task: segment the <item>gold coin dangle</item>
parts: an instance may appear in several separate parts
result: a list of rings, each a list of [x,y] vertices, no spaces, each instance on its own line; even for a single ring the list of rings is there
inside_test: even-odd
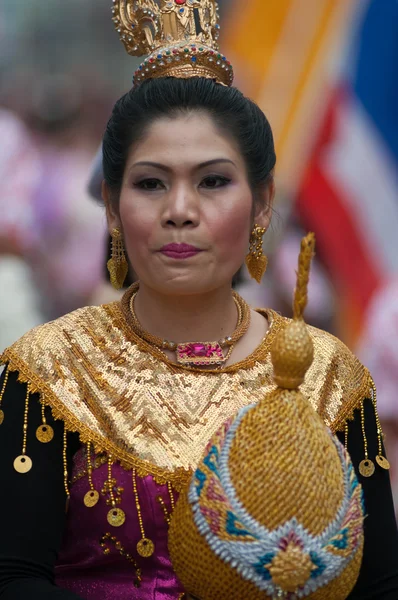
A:
[[[377,395],[375,383],[371,380],[372,384],[373,404],[375,415],[377,427],[378,449],[378,454],[376,457],[376,462],[382,469],[386,470],[390,470],[390,464],[387,458],[383,456],[383,443],[382,441],[384,437],[380,420],[377,408]]]
[[[138,554],[142,557],[148,558],[154,554],[155,548],[154,544],[151,540],[147,538],[142,538],[137,544],[137,550]]]
[[[359,471],[362,476],[366,477],[370,477],[374,474],[375,470],[375,466],[372,460],[368,459],[363,459],[359,465]]]
[[[39,426],[36,431],[36,438],[42,443],[46,443],[51,442],[54,436],[54,432],[53,428],[49,425],[48,424],[44,424],[40,426]]]
[[[112,507],[109,511],[107,517],[108,522],[111,526],[118,527],[119,527],[124,524],[126,518],[123,510],[119,508]]]
[[[14,468],[17,472],[22,474],[26,473],[30,471],[32,467],[32,461],[29,456],[26,455],[28,420],[29,399],[30,393],[30,386],[31,385],[27,384],[24,414],[23,431],[22,454],[15,459],[13,464]]]
[[[14,464],[14,469],[19,473],[24,474],[30,471],[32,467],[32,461],[29,456],[23,455],[19,455],[14,461],[13,466]]]
[[[91,458],[91,443],[89,440],[87,443],[86,455],[87,453],[87,471],[89,484],[90,488],[88,492],[84,495],[84,502],[85,506],[90,508],[95,506],[99,500],[99,492],[95,490],[92,478],[92,474],[93,468]]]
[[[0,410],[0,426],[3,423],[4,419],[4,412],[1,408]]]
[[[85,494],[84,498],[84,502],[85,506],[90,508],[95,506],[98,502],[99,498],[99,492],[94,489],[89,491]]]
[[[388,460],[382,455],[377,455],[376,457],[376,461],[378,465],[382,468],[386,470],[389,470],[390,468],[390,464]]]
[[[137,480],[136,469],[133,469],[132,478],[133,490],[137,511],[139,526],[140,526],[141,538],[137,545],[137,551],[140,556],[147,558],[153,555],[155,550],[155,546],[152,540],[146,537],[144,527],[141,508],[139,498],[137,486]]]

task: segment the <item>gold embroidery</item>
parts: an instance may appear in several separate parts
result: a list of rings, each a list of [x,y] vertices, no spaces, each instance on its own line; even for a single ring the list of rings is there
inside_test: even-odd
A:
[[[121,303],[80,309],[55,321],[32,330],[3,354],[1,361],[9,364],[10,371],[18,371],[20,382],[30,382],[31,393],[39,393],[43,402],[51,407],[54,417],[63,420],[68,431],[79,431],[82,443],[93,442],[95,453],[108,453],[127,470],[135,469],[139,477],[151,474],[160,485],[170,482],[178,492],[187,484],[206,444],[220,424],[246,405],[260,400],[273,386],[269,350],[277,331],[289,321],[271,310],[261,311],[270,321],[270,332],[254,353],[245,360],[216,371],[201,371],[197,369],[186,369],[165,360],[164,355],[138,339],[131,330],[123,307],[129,299],[129,290]],[[353,418],[353,410],[360,407],[362,398],[369,395],[371,386],[368,372],[340,341],[322,331],[309,327],[315,350],[315,358],[302,387],[303,392],[332,431],[344,431],[346,420]]]
[[[92,470],[98,469],[99,468],[103,465],[107,463],[107,456],[104,454],[100,454],[95,456],[92,466]],[[88,475],[88,471],[87,467],[82,469],[77,472],[71,477],[70,482],[71,485],[80,479]],[[90,442],[87,443],[90,444]]]
[[[136,575],[134,582],[134,587],[139,588],[142,580],[142,572],[137,563],[131,554],[125,549],[120,541],[115,536],[108,532],[103,535],[100,541],[100,545],[105,555],[111,554],[111,549],[108,547],[111,543],[115,548],[133,567],[135,571]]]
[[[162,496],[158,495],[156,498],[157,501],[160,505],[162,509],[164,515],[165,521],[167,525],[170,525],[171,518],[171,514],[166,505]]]

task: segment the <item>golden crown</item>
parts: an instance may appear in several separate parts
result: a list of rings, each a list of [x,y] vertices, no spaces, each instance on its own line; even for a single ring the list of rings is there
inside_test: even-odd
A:
[[[148,55],[147,59],[139,66],[134,76],[134,82],[138,84],[150,78],[169,77],[185,78],[196,77],[205,77],[227,86],[233,85],[233,68],[225,56],[219,52],[218,40],[220,28],[218,6],[216,0],[113,0],[113,21],[128,54],[139,56]]]

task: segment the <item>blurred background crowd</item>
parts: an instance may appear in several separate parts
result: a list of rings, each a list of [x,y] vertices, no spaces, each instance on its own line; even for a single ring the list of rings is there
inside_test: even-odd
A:
[[[242,294],[255,305],[269,306],[289,316],[300,237],[309,229],[317,235],[317,255],[312,275],[307,322],[338,335],[371,370],[378,388],[380,411],[398,506],[398,77],[398,1],[388,0],[221,0],[222,48],[235,66],[237,87],[260,104],[273,126],[278,158],[276,177],[278,190],[273,224],[265,242],[271,264],[263,285],[253,284],[243,271],[237,281]],[[105,281],[107,237],[103,206],[87,192],[94,159],[114,101],[129,89],[138,60],[126,54],[111,23],[111,0],[1,0],[0,13],[0,351],[33,326],[89,303],[105,301],[112,295]]]

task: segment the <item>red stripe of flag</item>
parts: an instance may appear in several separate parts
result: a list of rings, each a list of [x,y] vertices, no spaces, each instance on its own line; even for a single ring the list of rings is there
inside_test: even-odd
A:
[[[361,231],[350,206],[338,181],[333,181],[325,170],[321,159],[327,147],[333,139],[336,116],[340,102],[344,102],[345,92],[340,91],[331,101],[311,159],[300,187],[296,203],[297,211],[305,227],[314,231],[317,237],[317,245],[325,264],[329,269],[333,280],[350,295],[361,310],[365,309],[373,293],[381,281],[381,277],[364,241],[367,231]]]

